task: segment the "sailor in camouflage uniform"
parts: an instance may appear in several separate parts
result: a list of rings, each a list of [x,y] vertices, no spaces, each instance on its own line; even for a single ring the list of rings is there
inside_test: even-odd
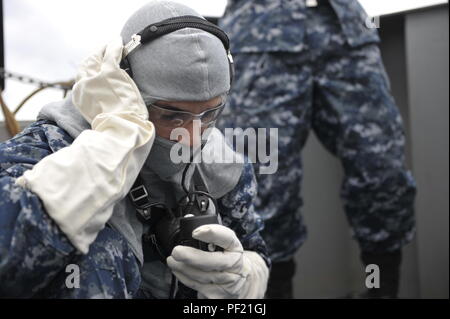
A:
[[[45,157],[72,144],[73,138],[53,122],[41,120],[31,125],[13,138],[0,144],[0,278],[0,297],[39,298],[132,298],[144,293],[139,290],[141,282],[140,264],[129,244],[121,234],[110,226],[104,228],[90,247],[89,253],[85,255],[76,250],[64,234],[46,212],[38,196],[16,185],[15,180]],[[267,259],[266,247],[259,234],[262,224],[255,212],[252,201],[256,193],[256,185],[252,165],[247,162],[238,183],[233,191],[219,199],[219,205],[224,224],[235,230],[246,249],[254,249]],[[80,280],[79,289],[66,286],[66,280],[71,273],[65,268],[71,264],[77,265],[80,270]]]
[[[363,9],[356,0],[307,1],[303,0],[229,0],[225,14],[219,24],[230,36],[236,68],[235,84],[227,108],[218,124],[219,128],[278,128],[279,140],[278,171],[274,174],[258,174],[260,163],[255,165],[258,183],[257,210],[265,221],[264,235],[273,264],[268,291],[268,297],[292,297],[292,279],[295,269],[293,256],[306,239],[307,233],[301,214],[302,200],[299,189],[303,174],[301,152],[311,128],[325,148],[341,160],[345,173],[341,193],[348,221],[360,246],[364,263],[377,263],[382,269],[382,288],[374,296],[396,296],[398,287],[398,273],[401,257],[401,248],[412,239],[415,227],[413,205],[416,189],[414,178],[405,166],[404,150],[405,138],[401,116],[390,93],[389,81],[382,62],[378,45],[379,37]]]
[[[41,298],[169,298],[263,298],[266,289],[270,263],[265,244],[260,234],[263,225],[260,217],[255,212],[253,203],[257,188],[252,165],[244,159],[235,163],[203,162],[189,165],[173,163],[168,155],[174,143],[161,134],[165,121],[162,115],[184,121],[191,105],[197,107],[221,101],[230,88],[229,64],[224,46],[217,37],[199,29],[181,30],[162,36],[157,43],[148,44],[129,56],[135,82],[119,66],[123,52],[123,41],[128,42],[131,36],[148,25],[170,18],[187,15],[201,16],[190,8],[168,1],[153,1],[138,10],[126,23],[122,35],[85,60],[81,66],[72,94],[62,101],[49,104],[42,109],[36,122],[14,137],[0,145],[0,297]],[[178,244],[166,259],[162,259],[144,240],[147,230],[156,223],[154,214],[146,223],[139,217],[127,194],[139,173],[150,199],[174,208],[184,193],[179,176],[187,176],[185,187],[191,190],[194,169],[199,172],[203,185],[218,205],[208,205],[208,210],[217,208],[223,224],[202,225],[193,231],[192,238],[222,247],[223,251],[204,251]],[[216,146],[222,150],[226,144],[221,132],[213,128],[203,146],[213,152]],[[151,103],[171,102],[186,109],[181,112],[157,106]],[[192,76],[191,72],[197,76],[190,84],[183,83],[181,89],[175,82],[180,76]],[[173,275],[183,284],[169,296]],[[170,62],[172,74],[166,69],[157,74],[153,69]],[[160,94],[157,101],[149,102],[150,94]],[[148,57],[163,48],[164,56]],[[160,84],[168,91],[156,91],[154,86]],[[189,61],[187,69],[180,70],[180,64]],[[201,45],[203,50],[199,59],[197,47]],[[162,62],[148,65],[147,60]],[[172,51],[167,49],[167,41],[171,43]],[[208,77],[203,75],[204,69],[210,73]],[[183,60],[176,60],[181,51]],[[213,121],[215,117],[209,117],[204,121]],[[229,155],[236,155],[229,147]],[[143,75],[148,81],[139,80]]]

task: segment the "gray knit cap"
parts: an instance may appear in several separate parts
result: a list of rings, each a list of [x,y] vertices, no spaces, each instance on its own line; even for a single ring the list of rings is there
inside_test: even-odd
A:
[[[128,57],[133,74],[133,78],[146,102],[152,102],[156,100],[179,101],[206,101],[230,91],[230,77],[227,53],[221,41],[214,35],[199,29],[185,28],[165,35],[149,43],[139,47],[129,54]],[[132,15],[125,24],[122,30],[121,35],[125,44],[130,41],[132,35],[142,30],[150,24],[159,22],[168,18],[186,15],[191,15],[201,17],[197,12],[190,8],[176,2],[154,0],[141,8]]]

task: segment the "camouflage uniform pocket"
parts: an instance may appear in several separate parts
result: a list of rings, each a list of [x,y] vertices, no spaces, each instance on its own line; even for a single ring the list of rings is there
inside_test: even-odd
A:
[[[351,47],[355,47],[370,43],[377,43],[381,41],[378,35],[377,29],[373,26],[369,17],[361,5],[355,0],[332,0],[330,3],[337,15],[343,32],[346,38],[347,42]]]

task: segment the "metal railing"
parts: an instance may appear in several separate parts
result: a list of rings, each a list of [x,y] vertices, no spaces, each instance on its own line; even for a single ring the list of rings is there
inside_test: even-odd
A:
[[[25,75],[23,75],[7,71],[0,67],[0,78],[5,79],[9,79],[17,81],[25,84],[29,84],[33,85],[38,88],[33,89],[29,94],[25,96],[19,104],[12,110],[7,106],[5,101],[3,98],[3,92],[4,91],[0,90],[0,104],[2,112],[4,116],[6,127],[10,136],[13,136],[20,132],[20,126],[17,121],[15,117],[19,111],[32,97],[46,89],[51,88],[59,89],[63,91],[63,96],[64,98],[71,89],[74,83],[74,80],[63,81],[53,82],[47,82]]]

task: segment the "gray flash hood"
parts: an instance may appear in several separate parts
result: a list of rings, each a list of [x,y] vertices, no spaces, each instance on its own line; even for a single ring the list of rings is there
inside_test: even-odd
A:
[[[227,53],[221,41],[214,35],[199,29],[187,28],[173,32],[137,48],[127,56],[133,71],[133,78],[146,102],[157,100],[180,101],[206,101],[228,92],[230,88],[230,74]],[[186,15],[203,17],[190,8],[180,4],[168,1],[151,1],[132,15],[125,24],[121,33],[124,44],[130,41],[132,35],[141,31],[149,25],[169,18]]]

